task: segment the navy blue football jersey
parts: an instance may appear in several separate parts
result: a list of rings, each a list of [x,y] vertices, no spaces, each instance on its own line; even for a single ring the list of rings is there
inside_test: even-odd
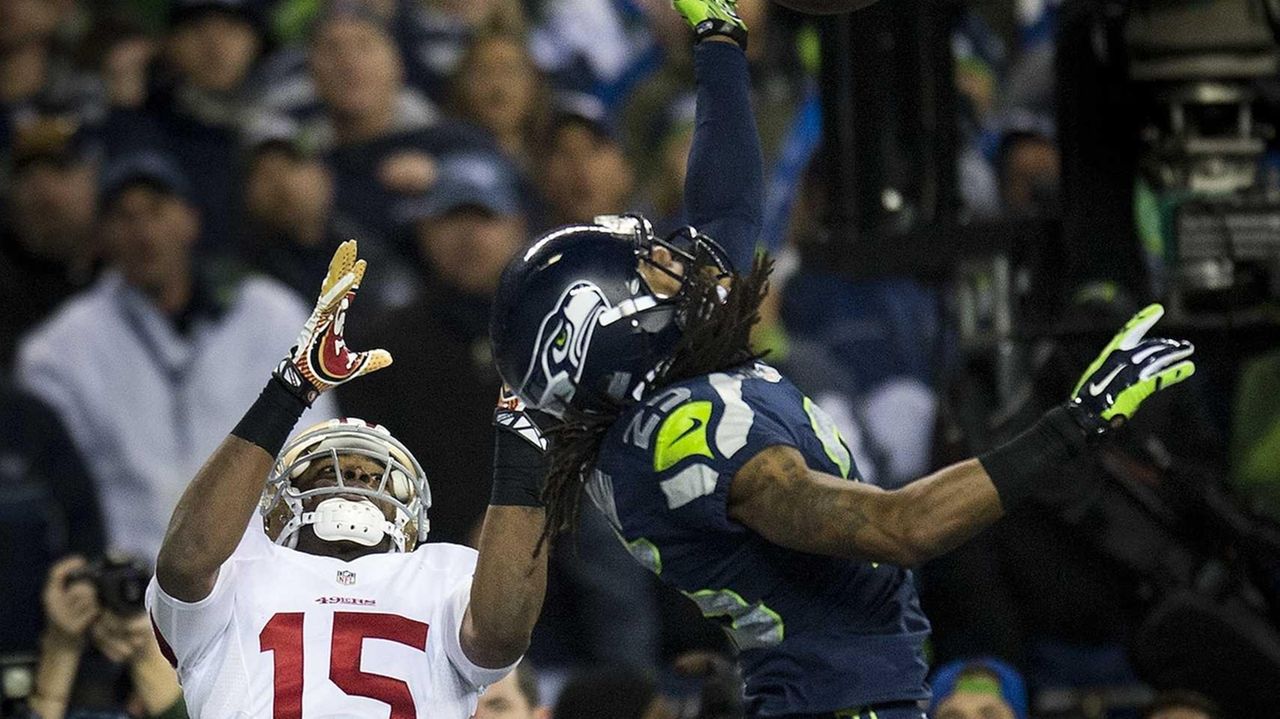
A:
[[[719,621],[738,647],[751,713],[765,716],[834,711],[890,701],[928,698],[923,646],[929,631],[909,570],[887,564],[807,554],[773,544],[729,516],[726,503],[732,478],[741,466],[768,446],[785,445],[797,448],[812,469],[858,482],[857,469],[832,420],[772,367],[759,362],[737,370],[704,376],[665,387],[623,414],[608,432],[587,490],[636,559],[695,602],[706,617]]]

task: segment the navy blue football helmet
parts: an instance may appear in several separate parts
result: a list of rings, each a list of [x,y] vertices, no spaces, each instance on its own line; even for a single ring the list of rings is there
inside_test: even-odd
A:
[[[656,237],[649,222],[639,215],[598,216],[591,224],[569,225],[547,232],[507,265],[494,300],[490,331],[495,361],[503,380],[527,406],[562,418],[568,406],[590,413],[638,400],[664,360],[669,358],[682,333],[681,299],[684,293],[681,275],[651,259],[654,247],[664,247],[685,270],[708,271],[727,277],[733,269],[722,247],[692,228],[685,228],[664,239]],[[665,293],[652,287],[641,267],[667,275],[680,290]]]

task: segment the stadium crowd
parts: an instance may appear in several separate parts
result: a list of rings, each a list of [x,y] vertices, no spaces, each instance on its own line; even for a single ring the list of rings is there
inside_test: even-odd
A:
[[[422,462],[432,487],[430,540],[473,545],[490,492],[492,402],[499,384],[487,340],[489,301],[507,261],[538,231],[626,209],[644,212],[662,233],[682,226],[681,193],[694,120],[688,29],[662,0],[0,0],[0,489],[0,664],[4,715],[26,707],[40,717],[185,716],[177,683],[141,611],[141,593],[177,498],[288,348],[337,244],[356,237],[370,268],[351,343],[391,350],[396,365],[317,401],[304,422],[353,415],[388,425]],[[1198,686],[1152,687],[1135,668],[1130,647],[1163,588],[1133,555],[1183,544],[1124,516],[1108,515],[1107,473],[1140,474],[1157,488],[1168,457],[1195,459],[1193,481],[1211,481],[1220,495],[1272,510],[1280,488],[1280,403],[1275,392],[1241,389],[1240,402],[1202,402],[1203,387],[1147,413],[1118,450],[1077,471],[1099,479],[1005,522],[955,554],[921,568],[921,594],[935,630],[932,717],[1139,716],[1163,719],[1228,716]],[[803,247],[822,240],[823,177],[805,168],[819,149],[816,19],[761,0],[738,0],[753,37],[748,51],[768,181],[763,245],[780,260],[754,342],[836,421],[865,477],[888,488],[989,445],[1063,394],[1097,344],[1061,342],[1038,349],[1022,405],[973,407],[973,384],[957,379],[945,289],[905,277],[854,281],[803,262]],[[545,608],[525,665],[482,697],[476,717],[734,717],[742,711],[729,644],[716,626],[633,562],[601,517],[588,515],[576,536],[556,546]],[[984,2],[967,9],[953,36],[961,114],[960,186],[967,217],[1040,217],[1057,212],[1059,180],[1052,79],[1054,4]],[[1082,318],[1117,325],[1139,304],[1123,290],[1101,281],[1080,287],[1063,305]],[[1213,550],[1199,546],[1179,553],[1176,577],[1202,576]],[[1250,366],[1241,385],[1274,387],[1274,361]],[[955,415],[984,414],[980,437]]]

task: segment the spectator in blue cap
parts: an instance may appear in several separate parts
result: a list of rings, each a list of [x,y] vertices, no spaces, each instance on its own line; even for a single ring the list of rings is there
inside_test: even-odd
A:
[[[387,348],[397,358],[394,365],[378,375],[370,375],[356,393],[338,389],[339,401],[347,413],[399,428],[400,438],[421,460],[433,483],[432,538],[467,544],[473,527],[482,516],[489,498],[491,451],[483,439],[491,435],[491,399],[500,382],[492,366],[487,337],[490,297],[507,260],[525,244],[524,218],[514,168],[496,153],[465,152],[441,157],[437,178],[429,192],[400,202],[394,217],[414,239],[425,281],[417,300],[371,324],[361,340]]]
[[[101,492],[109,546],[138,556],[155,557],[170,514],[185,485],[184,478],[197,471],[226,428],[233,425],[261,388],[249,377],[270,371],[288,349],[288,339],[309,315],[309,307],[278,282],[262,277],[236,277],[218,281],[194,261],[193,251],[201,226],[201,214],[191,199],[191,185],[172,158],[155,152],[126,155],[108,166],[102,177],[100,231],[108,269],[93,285],[65,302],[57,312],[22,339],[14,371],[20,387],[49,404],[60,416]],[[322,398],[309,413],[313,422],[337,415],[333,401]]]
[[[933,696],[928,715],[936,719],[1028,719],[1028,707],[1027,691],[1023,679],[1013,667],[999,659],[986,657],[968,660],[958,660],[945,664],[937,669],[932,680]]]
[[[429,193],[401,205],[401,218],[412,225],[417,248],[429,271],[436,279],[464,294],[487,298],[496,286],[503,269],[510,258],[525,242],[526,226],[516,171],[504,160],[489,154],[470,153],[448,157],[441,164],[439,177]]]

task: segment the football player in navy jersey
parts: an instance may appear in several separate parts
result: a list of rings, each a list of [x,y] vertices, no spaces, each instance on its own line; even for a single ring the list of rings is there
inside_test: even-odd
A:
[[[769,260],[759,255],[744,273],[732,269],[750,255],[760,227],[761,159],[748,97],[745,32],[730,0],[674,0],[696,34],[697,123],[684,194],[690,227],[662,239],[637,215],[609,216],[547,232],[507,267],[494,302],[491,337],[502,378],[526,404],[554,417],[544,540],[574,525],[583,493],[601,510],[636,559],[697,604],[705,616],[721,622],[739,650],[751,716],[919,719],[928,694],[923,646],[929,631],[909,568],[953,548],[995,521],[1044,483],[1070,480],[1057,470],[1098,435],[1132,415],[1146,397],[1191,375],[1190,343],[1143,337],[1163,312],[1154,304],[1133,318],[1086,371],[1071,397],[1010,443],[889,492],[861,481],[848,449],[828,415],[749,349],[749,332],[768,286]]]

